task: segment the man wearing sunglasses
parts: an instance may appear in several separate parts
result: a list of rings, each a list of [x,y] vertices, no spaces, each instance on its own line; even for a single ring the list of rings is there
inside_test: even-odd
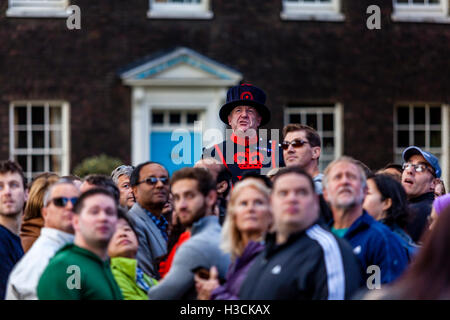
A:
[[[38,238],[30,249],[14,268],[9,278],[6,299],[11,300],[37,300],[37,286],[40,277],[47,266],[49,261],[61,247],[69,243],[72,243],[74,238],[74,230],[72,225],[73,209],[80,193],[77,187],[68,180],[61,179],[49,188],[44,195],[44,206],[41,211],[44,219],[44,225]]]
[[[130,182],[136,201],[132,208],[128,212],[131,223],[135,229],[138,237],[139,245],[136,258],[139,266],[144,272],[158,279],[160,278],[157,265],[156,265],[158,258],[165,255],[167,251],[167,245],[168,233],[167,235],[168,222],[162,214],[165,205],[169,199],[169,174],[165,167],[158,163],[149,161],[138,165],[133,171],[130,178]]]
[[[318,168],[319,158],[321,154],[321,144],[320,137],[314,129],[306,125],[296,124],[288,124],[283,129],[283,135],[284,139],[281,145],[283,152],[284,161],[287,167],[297,167],[307,172],[313,179],[315,185],[316,193],[322,194],[322,182],[323,174],[320,173]]]
[[[319,160],[321,153],[321,140],[319,135],[315,129],[306,125],[298,124],[288,124],[283,129],[283,141],[281,145],[283,152],[284,161],[287,167],[296,167],[301,169],[308,173],[312,177],[315,187],[315,191],[319,196],[320,214],[324,222],[328,223],[332,218],[332,214],[331,210],[323,197],[322,190],[323,189],[322,184],[323,175],[319,170]]]
[[[276,140],[271,140],[267,141],[268,135],[263,138],[258,136],[258,128],[266,124],[270,121],[270,110],[265,106],[266,96],[265,92],[259,88],[250,84],[243,84],[230,88],[227,93],[226,103],[220,109],[219,116],[223,123],[231,127],[231,135],[227,129],[227,135],[226,140],[203,151],[203,158],[214,158],[220,161],[232,174],[232,182],[234,183],[242,179],[245,173],[250,172],[265,175],[270,169],[284,166],[281,151]]]
[[[434,189],[441,175],[441,170],[438,159],[434,155],[415,146],[410,146],[404,150],[402,156],[404,160],[402,178],[402,184],[406,192],[408,199],[410,211],[412,218],[411,222],[407,225],[407,230],[414,242],[419,241],[427,223],[428,216],[430,215],[434,198]]]

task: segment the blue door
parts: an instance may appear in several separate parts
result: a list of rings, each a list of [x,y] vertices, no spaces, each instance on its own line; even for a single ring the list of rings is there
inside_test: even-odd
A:
[[[188,132],[187,131],[183,134],[178,134],[170,132],[162,132],[154,131],[150,133],[150,160],[163,164],[168,170],[170,175],[172,175],[174,171],[178,170],[184,167],[191,167],[201,158],[202,150],[202,137],[200,133]]]

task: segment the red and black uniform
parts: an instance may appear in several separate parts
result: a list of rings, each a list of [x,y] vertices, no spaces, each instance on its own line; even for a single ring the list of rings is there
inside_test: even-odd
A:
[[[232,178],[233,184],[241,179],[245,173],[256,173],[264,176],[270,169],[284,166],[283,154],[277,140],[265,140],[256,136],[249,138],[248,137],[242,138],[237,136],[233,133],[230,138],[209,148],[204,150],[202,158],[212,157],[218,160],[225,165],[232,174]]]

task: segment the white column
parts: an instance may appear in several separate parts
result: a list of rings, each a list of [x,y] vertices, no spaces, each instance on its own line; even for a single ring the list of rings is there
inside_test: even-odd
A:
[[[335,158],[337,158],[343,155],[344,141],[344,136],[343,127],[344,129],[343,120],[343,106],[340,102],[336,104],[335,119],[335,138],[336,136],[335,143]]]
[[[63,151],[61,156],[62,158],[62,162],[61,175],[68,175],[69,173],[71,149],[70,142],[71,127],[70,126],[71,122],[70,121],[70,106],[68,102],[63,102],[62,105],[62,123],[61,121],[62,127],[62,149]]]
[[[149,159],[149,143],[150,145],[149,136],[149,113],[148,108],[146,108],[145,90],[141,87],[133,87],[132,91],[131,134],[131,159],[132,165],[137,165]]]

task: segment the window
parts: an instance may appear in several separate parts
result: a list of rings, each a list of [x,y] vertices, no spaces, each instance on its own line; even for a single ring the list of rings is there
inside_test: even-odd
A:
[[[163,110],[153,109],[151,115],[151,119],[152,129],[164,129],[169,131],[175,129],[180,128],[184,128],[189,130],[194,128],[194,122],[200,120],[201,115],[200,111],[174,110]]]
[[[203,115],[203,111],[194,107],[191,109],[171,109],[169,105],[166,109],[159,107],[150,111],[150,124],[149,144],[151,145],[150,152],[150,160],[163,163],[170,174],[186,166],[191,166],[200,159],[202,150],[202,135],[200,131],[194,127],[195,121],[200,121]]]
[[[150,0],[149,5],[149,10],[147,14],[148,18],[168,18],[193,19],[210,19],[214,16],[211,10],[210,12],[210,0]]]
[[[402,152],[406,147],[414,145],[424,149],[432,153],[439,158],[441,164],[442,151],[442,126],[441,122],[442,116],[442,109],[440,105],[398,105],[395,111],[394,125],[395,163],[403,163]]]
[[[282,4],[283,6],[281,14],[281,18],[287,20],[312,20],[335,21],[344,21],[344,16],[340,12],[340,0],[283,0]]]
[[[40,17],[65,18],[69,16],[72,12],[68,8],[70,4],[68,0],[9,0],[9,6],[6,15],[9,17]]]
[[[448,0],[393,0],[393,9],[392,18],[394,21],[417,22],[450,23]]]
[[[285,109],[285,124],[296,123],[307,125],[313,127],[318,133],[321,138],[321,143],[322,147],[321,154],[319,161],[319,170],[323,171],[329,163],[342,154],[342,135],[341,137],[342,108],[338,103],[337,105],[312,106],[305,105],[297,106],[290,106]]]
[[[37,174],[50,171],[61,175],[68,174],[69,159],[68,150],[68,104],[55,102],[13,102],[10,108],[10,156],[22,166],[26,176],[30,180]]]

